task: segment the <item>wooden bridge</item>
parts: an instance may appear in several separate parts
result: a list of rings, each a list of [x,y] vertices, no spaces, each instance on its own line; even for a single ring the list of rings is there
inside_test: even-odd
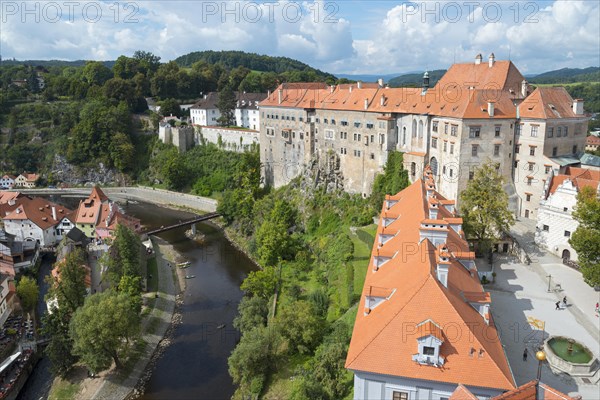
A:
[[[205,221],[216,218],[220,216],[220,214],[216,212],[204,214],[193,218],[170,225],[166,226],[162,226],[159,228],[149,230],[143,231],[140,234],[149,236],[154,235],[174,229],[185,226],[193,225],[199,222]]]

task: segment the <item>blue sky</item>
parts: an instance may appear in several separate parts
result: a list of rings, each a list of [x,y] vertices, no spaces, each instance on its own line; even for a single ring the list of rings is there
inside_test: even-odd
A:
[[[294,58],[326,71],[336,73],[383,74],[446,68],[454,61],[471,61],[478,52],[487,57],[493,51],[498,59],[511,58],[523,73],[533,73],[566,67],[586,67],[600,65],[600,0],[515,1],[449,0],[408,2],[394,1],[281,1],[272,2],[234,1],[73,1],[21,1],[1,0],[0,5],[0,53],[3,58],[32,59],[80,59],[111,60],[122,54],[129,55],[139,49],[151,51],[166,60],[197,50],[239,50]]]

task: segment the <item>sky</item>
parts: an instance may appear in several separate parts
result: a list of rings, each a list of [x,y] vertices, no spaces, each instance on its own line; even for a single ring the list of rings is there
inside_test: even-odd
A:
[[[480,0],[403,2],[399,1],[166,1],[24,1],[0,0],[0,55],[5,59],[113,60],[122,55],[131,56],[135,50],[150,51],[167,61],[193,51],[210,50],[238,50],[297,59],[321,70],[336,74],[388,74],[448,68],[454,62],[472,61],[479,52],[486,59],[492,51],[498,60],[511,59],[525,75],[567,67],[580,68],[600,65],[600,0],[510,1],[488,1]]]

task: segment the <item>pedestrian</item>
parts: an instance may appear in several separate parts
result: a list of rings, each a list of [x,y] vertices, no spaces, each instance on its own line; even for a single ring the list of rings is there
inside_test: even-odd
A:
[[[598,312],[600,311],[600,303],[597,302],[595,307],[595,311]]]
[[[527,349],[525,347],[523,354],[523,361],[527,361],[528,353]]]
[[[558,310],[560,309],[560,301],[558,301],[555,303],[556,307],[555,309]]]
[[[563,299],[563,303],[565,306],[566,308],[567,304],[567,300],[566,295]]]

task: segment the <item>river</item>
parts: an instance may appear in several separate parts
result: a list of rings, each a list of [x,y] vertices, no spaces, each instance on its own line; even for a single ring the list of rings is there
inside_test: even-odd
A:
[[[180,399],[229,399],[235,390],[227,369],[227,358],[239,339],[239,334],[231,325],[242,295],[240,284],[250,271],[256,268],[246,256],[233,247],[218,228],[209,223],[199,223],[196,229],[207,236],[202,246],[184,237],[185,227],[158,235],[173,245],[176,251],[192,263],[188,271],[197,278],[186,280],[187,287],[184,296],[184,303],[181,308],[182,322],[175,331],[172,343],[157,363],[143,398],[147,400]],[[191,217],[189,213],[141,203],[125,206],[126,213],[139,218],[146,227],[158,227]],[[47,359],[43,359],[30,378],[20,398],[24,400],[36,400],[47,397],[47,382],[51,379]],[[224,329],[217,328],[224,324]]]

